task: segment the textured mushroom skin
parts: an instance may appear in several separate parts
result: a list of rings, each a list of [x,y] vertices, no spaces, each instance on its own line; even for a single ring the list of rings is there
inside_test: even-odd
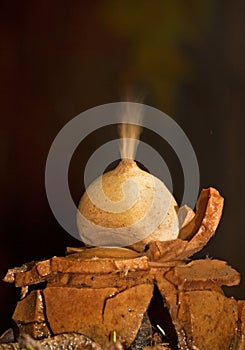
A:
[[[140,169],[134,161],[129,159],[123,159],[115,169],[104,174],[93,182],[87,189],[79,202],[77,222],[79,231],[82,239],[85,243],[90,245],[111,246],[129,246],[136,251],[143,252],[146,246],[150,241],[175,239],[179,232],[177,211],[178,213],[178,205],[174,198],[162,181],[150,174]]]

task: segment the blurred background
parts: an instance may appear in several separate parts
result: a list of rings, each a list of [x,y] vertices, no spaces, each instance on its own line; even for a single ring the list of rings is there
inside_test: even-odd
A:
[[[59,131],[66,123],[81,112],[101,104],[122,101],[128,93],[132,96],[144,96],[144,102],[165,112],[177,121],[191,141],[198,159],[201,177],[200,187],[216,186],[225,198],[224,214],[216,235],[198,257],[208,256],[225,260],[241,272],[242,280],[239,286],[226,289],[226,293],[240,299],[245,297],[244,231],[244,205],[245,191],[243,182],[245,141],[244,134],[245,124],[244,111],[245,89],[245,23],[244,18],[245,2],[241,0],[232,1],[220,0],[125,1],[101,0],[87,1],[16,1],[0,0],[0,89],[1,128],[0,132],[1,198],[0,273],[1,280],[8,268],[20,265],[25,262],[64,254],[66,246],[82,245],[65,232],[56,221],[48,205],[44,183],[45,162],[52,142]],[[116,126],[100,129],[87,137],[74,153],[70,168],[69,179],[71,192],[75,201],[79,200],[83,190],[83,170],[90,155],[101,145],[117,136]],[[180,200],[183,193],[183,178],[180,165],[174,153],[165,142],[148,130],[144,130],[142,139],[163,154],[172,174],[176,199]],[[0,282],[0,333],[11,326],[11,317],[20,293],[14,286]]]

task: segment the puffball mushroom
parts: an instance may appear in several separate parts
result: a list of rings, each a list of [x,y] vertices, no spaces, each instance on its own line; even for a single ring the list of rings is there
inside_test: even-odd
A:
[[[179,232],[178,221],[178,206],[174,198],[163,182],[156,177],[139,168],[135,161],[131,159],[122,159],[117,167],[113,170],[105,173],[90,184],[79,202],[77,220],[78,228],[81,238],[85,244],[95,246],[129,246],[139,252],[143,252],[148,243],[155,240],[165,241],[177,238]]]

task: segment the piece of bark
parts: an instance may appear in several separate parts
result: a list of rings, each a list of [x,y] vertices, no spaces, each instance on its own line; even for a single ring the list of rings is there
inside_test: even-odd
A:
[[[6,275],[3,280],[10,283],[15,283],[15,287],[20,287],[27,286],[40,283],[44,281],[47,276],[51,273],[50,268],[50,260],[43,260],[45,261],[33,262],[26,264],[19,268],[9,269]]]
[[[190,240],[186,247],[186,249],[179,255],[179,259],[185,259],[191,256],[201,250],[208,242],[214,234],[216,230],[220,220],[222,213],[224,200],[216,189],[210,188],[201,191],[200,195],[197,202],[196,209],[196,214],[193,220],[194,227],[192,231],[192,222],[182,230],[188,230],[185,232],[190,232]]]
[[[126,275],[130,271],[146,271],[150,269],[148,262],[148,257],[144,256],[138,256],[138,253],[133,252],[132,257],[136,254],[136,258],[104,258],[84,259],[73,254],[66,257],[54,257],[48,260],[33,263],[30,267],[10,269],[5,276],[4,281],[12,283],[15,282],[16,287],[22,287],[40,283],[50,280],[55,279],[57,273],[90,274],[106,274],[114,272],[121,272]]]
[[[217,190],[213,188],[209,188],[207,189],[203,189],[200,194],[197,201],[196,208],[196,214],[193,219],[189,223],[189,224],[184,227],[180,230],[179,237],[184,240],[191,240],[195,236],[202,225],[209,230],[212,235],[215,231],[221,218],[222,213],[224,200]]]
[[[13,319],[17,324],[22,323],[27,324],[25,323],[40,322],[45,322],[44,309],[43,298],[42,294],[40,290],[32,290],[25,298],[18,302],[13,315],[12,317]]]
[[[29,334],[36,339],[41,339],[50,336],[50,331],[47,324],[44,312],[44,305],[42,292],[39,290],[32,290],[25,298],[18,302],[12,317],[18,326],[20,333],[24,333]]]
[[[113,247],[109,248],[103,247],[95,247],[91,248],[87,247],[82,247],[78,248],[67,247],[66,252],[70,257],[75,258],[84,259],[105,258],[120,258],[129,259],[136,258],[141,255],[137,252],[130,249],[118,247]]]
[[[236,331],[238,317],[236,301],[232,298],[228,299],[222,294],[211,291],[195,291],[191,292],[180,292],[178,300],[179,306],[177,321],[179,333],[178,331],[179,340],[182,344],[186,343],[187,347],[182,345],[182,349],[193,349],[195,348],[205,350],[230,350],[233,343]]]
[[[84,260],[68,258],[58,257],[53,257],[51,260],[51,272],[59,272],[66,273],[64,272],[77,273],[90,273],[94,274],[99,273],[106,273],[117,272],[121,271],[126,273],[128,271],[149,270],[148,258],[144,256],[131,259],[104,259]]]
[[[216,189],[212,188],[202,190],[199,196],[196,207],[196,214],[193,220],[181,230],[178,239],[170,241],[158,241],[150,243],[147,254],[151,260],[155,260],[159,259],[168,261],[175,260],[185,260],[202,249],[208,242],[215,232],[219,223],[222,213],[224,200]]]
[[[124,289],[140,284],[148,283],[152,282],[152,278],[147,271],[129,271],[128,273],[118,272],[120,273],[102,274],[88,274],[68,273],[64,274],[58,273],[48,280],[48,286],[67,286],[79,288],[98,288],[115,287],[120,290]]]
[[[240,282],[240,274],[234,269],[227,265],[225,261],[207,259],[203,260],[198,260],[192,261],[185,265],[179,265],[173,268],[165,274],[165,278],[166,278],[178,288],[178,290],[191,290],[217,288],[215,287],[224,285],[229,286],[238,285]]]
[[[98,289],[84,288],[81,289],[65,287],[47,287],[43,290],[45,302],[47,319],[53,334],[57,334],[67,332],[78,332],[98,341],[105,340],[103,321],[103,316],[104,306],[107,299],[110,298],[118,292],[116,288],[102,288]]]
[[[8,270],[4,278],[3,279],[4,282],[13,283],[15,282],[16,274],[20,273],[25,272],[31,269],[35,263],[33,262],[24,264],[20,267],[16,267]]]
[[[164,276],[168,270],[164,269],[155,269],[154,273],[154,277],[158,288],[168,308],[170,314],[174,323],[175,322],[177,318],[178,306],[178,292],[175,286],[170,282],[166,279],[165,280]]]
[[[176,286],[171,282],[163,277],[170,273],[163,270],[156,269],[155,276],[158,287],[169,310],[178,338],[179,348],[183,350],[190,350],[194,344],[198,349],[206,350],[215,349],[230,350],[229,347],[222,347],[228,341],[231,345],[236,332],[237,322],[237,308],[236,303],[233,299],[229,299],[224,296],[222,292],[214,290],[207,290],[188,292],[184,293],[178,291]],[[226,333],[223,341],[222,335],[223,328]],[[174,268],[180,269],[182,267],[179,266]],[[210,333],[214,340],[212,341]],[[207,340],[205,337],[207,333]]]
[[[48,322],[53,333],[56,334],[66,332],[77,332],[85,335],[93,339],[99,343],[105,345],[109,338],[111,332],[115,331],[120,340],[129,345],[134,340],[142,321],[143,316],[151,299],[153,286],[150,284],[138,285],[120,292],[115,288],[102,288],[98,289],[84,288],[81,289],[64,287],[49,287],[45,288],[44,293],[45,302]]]
[[[144,284],[142,285],[138,285],[121,292],[113,297],[106,300],[106,302],[103,317],[103,321],[105,329],[105,335],[109,335],[112,331],[116,331],[118,338],[126,348],[134,341],[142,322],[143,316],[147,309],[153,294],[153,284]]]
[[[185,261],[181,260],[180,261],[176,260],[170,261],[166,261],[159,259],[156,261],[149,261],[149,265],[151,269],[154,268],[167,268],[168,270],[173,267],[177,266],[181,264],[181,265],[185,264]]]
[[[15,281],[15,285],[16,287],[29,286],[31,285],[40,283],[44,281],[45,279],[44,277],[39,275],[37,271],[36,266],[33,267],[33,268],[27,271],[19,273],[16,273]]]
[[[47,260],[36,262],[35,267],[36,265],[36,269],[40,277],[44,277],[48,276],[51,272],[51,268],[50,259]]]
[[[240,300],[236,303],[238,303],[238,330],[236,347],[233,349],[238,350],[244,350],[245,348],[245,300]]]
[[[150,261],[153,261],[161,259],[162,262],[166,261],[167,262],[176,260],[180,260],[179,257],[186,249],[188,242],[181,239],[174,239],[176,240],[166,241],[156,241],[151,243],[147,252],[146,251],[147,256],[149,256]]]
[[[84,288],[83,289],[71,288],[47,287],[44,291],[44,295],[47,312],[47,318],[51,329],[54,334],[65,332],[77,332],[83,334],[93,339],[101,344],[106,344],[109,338],[111,332],[116,331],[116,334],[126,343],[130,344],[134,339],[140,326],[143,315],[147,308],[151,298],[152,292],[152,285],[148,284],[143,284],[125,290],[119,293],[116,288],[102,288],[98,289]]]

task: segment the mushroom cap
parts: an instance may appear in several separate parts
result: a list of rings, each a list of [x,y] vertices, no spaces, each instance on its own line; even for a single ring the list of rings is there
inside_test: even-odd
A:
[[[178,211],[178,206],[174,198],[163,182],[154,176],[139,168],[134,160],[128,159],[123,159],[115,169],[104,174],[98,178],[89,186],[79,202],[78,211],[77,222],[80,235],[85,244],[97,246],[130,246],[138,251],[143,251],[146,244],[153,240],[169,240],[177,238],[179,230],[177,213]]]

